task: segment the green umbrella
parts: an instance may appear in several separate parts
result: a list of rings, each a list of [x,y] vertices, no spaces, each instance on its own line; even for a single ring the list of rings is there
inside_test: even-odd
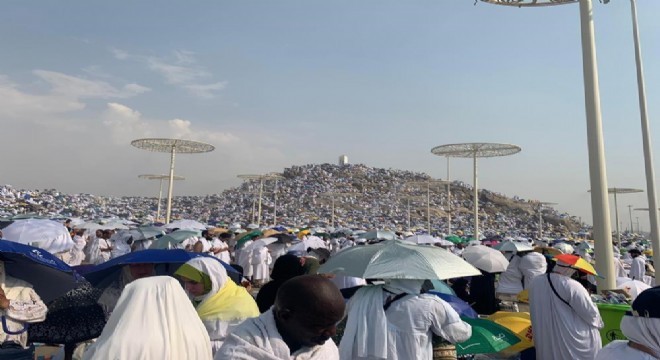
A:
[[[447,240],[455,244],[462,243],[463,241],[464,240],[460,237],[455,235],[450,235],[445,238],[445,240]]]
[[[263,235],[262,231],[257,230],[253,230],[253,231],[241,237],[237,242],[235,246],[235,249],[239,249],[243,247],[243,246],[247,241]]]
[[[161,237],[155,240],[150,247],[150,249],[164,249],[173,248],[185,240],[194,236],[200,236],[202,231],[190,230],[178,230],[166,235]]]
[[[492,321],[484,319],[461,317],[462,320],[472,326],[472,336],[465,342],[456,344],[457,355],[462,356],[468,355],[496,353],[501,351],[520,342],[518,336],[510,330]]]

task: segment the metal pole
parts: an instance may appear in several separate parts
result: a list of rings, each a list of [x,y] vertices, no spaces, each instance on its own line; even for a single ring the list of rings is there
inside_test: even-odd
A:
[[[430,180],[427,184],[427,225],[429,236],[431,233],[431,228],[430,209]]]
[[[479,220],[478,216],[479,206],[478,189],[477,176],[477,154],[475,150],[473,157],[473,169],[474,203],[474,239],[479,241]]]
[[[411,226],[411,212],[410,203],[410,199],[409,197],[407,202],[408,208],[408,229],[410,232]]]
[[[628,205],[629,210],[630,226],[630,233],[632,233],[634,232],[633,228],[632,213],[632,205]]]
[[[171,154],[171,159],[169,179],[169,183],[168,196],[166,212],[166,218],[165,222],[167,225],[170,221],[171,215],[171,209],[173,189],[174,170],[175,162],[176,147],[172,145]]]
[[[159,221],[160,219],[161,209],[162,197],[163,183],[163,179],[161,176],[160,181],[159,194],[158,198],[157,213],[156,221]]]
[[[253,203],[251,215],[251,220],[253,223],[256,222],[256,198],[253,198]]]
[[[257,224],[257,226],[260,226],[262,210],[262,204],[263,184],[263,178],[260,178],[260,183],[259,194],[258,205]]]
[[[331,204],[332,209],[331,218],[331,227],[334,227],[335,215],[335,198],[333,194],[331,197]]]
[[[275,178],[274,195],[274,202],[273,221],[273,227],[277,226],[277,182],[278,182],[277,178]]]
[[[595,245],[595,255],[600,259],[606,260],[596,262],[596,271],[605,279],[598,279],[598,290],[616,289],[613,261],[608,260],[613,258],[613,250],[611,238],[611,229],[609,211],[608,190],[606,174],[606,167],[602,129],[599,89],[593,21],[593,8],[591,0],[580,0],[581,36],[583,59],[583,69],[585,96],[585,107],[586,113],[590,176],[592,214]]]
[[[543,234],[543,222],[542,213],[543,207],[541,204],[539,207],[539,227],[538,234],[539,240],[542,240]]]
[[[447,235],[451,234],[451,195],[450,188],[451,190],[450,175],[450,159],[451,158],[447,157],[447,209]]]
[[[616,224],[615,225],[616,233],[617,245],[620,245],[621,241],[620,234],[619,222],[618,209],[617,194],[617,190],[615,187],[614,191],[614,195],[615,219]]]
[[[654,264],[660,264],[660,228],[658,218],[658,209],[655,184],[655,176],[653,160],[653,155],[648,118],[642,60],[637,17],[636,0],[631,0],[631,9],[633,21],[633,29],[635,53],[637,76],[642,132],[647,188],[647,196],[649,205],[650,229],[650,236],[652,245]]]

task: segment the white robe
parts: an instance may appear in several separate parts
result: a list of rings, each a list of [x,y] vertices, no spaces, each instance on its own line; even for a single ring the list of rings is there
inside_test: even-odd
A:
[[[617,340],[610,343],[600,350],[597,355],[596,360],[657,360],[658,358],[635,349],[628,346],[628,341],[622,340]]]
[[[212,359],[210,341],[207,332],[179,283],[174,278],[166,276],[157,276],[135,280],[125,288],[114,311],[99,338],[84,354],[84,360],[100,359],[115,360],[176,360],[185,359],[208,360]]]
[[[252,250],[251,261],[251,265],[253,269],[253,280],[269,280],[269,266],[271,262],[272,264],[272,259],[268,251],[268,248],[264,246],[256,249]]]
[[[85,258],[84,250],[87,243],[86,238],[77,235],[73,237],[74,245],[70,252],[70,256],[69,260],[68,265],[72,266],[76,266],[81,264]]]
[[[569,359],[580,360],[593,360],[602,346],[599,330],[604,325],[597,308],[584,287],[576,281],[559,274],[551,273],[551,280],[559,296],[570,304],[570,307],[557,297],[552,290],[546,275],[537,277],[532,283],[529,289],[531,316],[537,359],[542,360]]]
[[[614,263],[615,275],[617,278],[622,277],[627,277],[628,275],[623,263],[619,258],[615,257],[613,259]]]
[[[514,255],[509,262],[509,264],[505,272],[500,275],[497,288],[496,289],[496,293],[511,294],[516,294],[520,293],[523,289],[523,276],[518,266],[521,260],[520,256]]]
[[[214,360],[230,359],[235,360],[339,360],[338,349],[332,340],[328,340],[322,345],[311,347],[304,347],[291,354],[289,348],[282,338],[276,326],[275,320],[271,309],[256,318],[247,319],[240,325],[230,328],[229,334],[225,340],[224,344],[216,354]]]
[[[537,276],[545,274],[547,269],[547,264],[545,256],[539,253],[535,252],[531,252],[523,256],[518,264],[518,267],[523,277],[524,289],[528,289],[531,283]]]
[[[646,273],[645,262],[644,260],[640,255],[632,260],[631,266],[629,274],[629,277],[634,280],[644,281],[644,277]]]

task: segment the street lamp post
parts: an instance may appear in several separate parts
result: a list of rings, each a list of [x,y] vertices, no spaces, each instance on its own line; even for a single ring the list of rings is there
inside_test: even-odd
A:
[[[539,202],[539,225],[538,234],[539,240],[542,240],[543,236],[543,219],[542,215],[543,211],[543,207],[546,206],[557,205],[556,203],[550,202]]]
[[[342,192],[327,192],[319,194],[322,196],[329,197],[331,200],[331,227],[335,228],[334,227],[335,221],[335,201],[336,197],[346,196],[357,195],[356,193]]]
[[[142,174],[137,177],[141,179],[154,180],[159,180],[160,183],[159,188],[159,192],[157,208],[157,213],[156,220],[160,222],[161,206],[162,200],[163,184],[163,180],[169,179],[169,175]],[[173,180],[185,180],[185,178],[180,176],[174,176]]]
[[[145,138],[141,139],[132,140],[131,145],[137,148],[154,152],[163,152],[170,153],[170,162],[169,181],[168,196],[165,222],[169,224],[171,213],[174,175],[175,155],[178,153],[188,154],[210,152],[216,148],[212,145],[191,140],[158,138]]]
[[[407,228],[409,232],[411,229],[411,201],[419,200],[423,198],[422,196],[403,196],[401,198],[407,201]]]
[[[479,221],[478,214],[479,208],[477,165],[477,158],[484,157],[492,157],[514,155],[522,150],[519,146],[509,144],[489,143],[462,143],[458,144],[449,144],[437,146],[430,150],[433,155],[450,157],[473,158],[474,207],[473,211],[474,219],[474,239],[479,241]]]
[[[480,0],[492,4],[525,7],[531,7],[579,3],[580,15],[585,103],[590,176],[591,200],[593,220],[593,233],[595,241],[595,252],[597,257],[605,259],[613,258],[612,238],[607,190],[606,165],[603,140],[598,77],[593,20],[593,7],[592,0]],[[596,271],[605,278],[598,281],[598,290],[615,289],[614,264],[610,261],[601,261],[596,263]]]
[[[616,232],[617,244],[621,243],[619,223],[618,204],[617,198],[617,194],[626,194],[644,192],[640,189],[626,188],[609,188],[607,192],[614,195],[615,223],[616,221]]]
[[[261,225],[262,206],[263,188],[264,184],[264,180],[275,180],[284,178],[280,175],[275,173],[271,173],[269,174],[260,175],[254,174],[244,174],[238,175],[238,179],[239,178],[246,180],[259,180],[258,200],[258,204],[256,224],[257,226]],[[254,212],[254,203],[253,205],[253,214]]]
[[[430,208],[431,210],[430,201],[430,197],[431,187],[445,185],[449,182],[445,181],[432,179],[427,181],[413,181],[406,184],[413,185],[417,185],[426,186],[426,190],[427,194],[426,196],[427,200],[427,205],[426,209],[427,215],[427,230],[430,236],[431,232],[431,217]]]

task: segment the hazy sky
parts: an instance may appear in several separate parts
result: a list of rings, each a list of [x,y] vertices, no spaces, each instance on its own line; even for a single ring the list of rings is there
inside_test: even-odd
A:
[[[217,146],[213,153],[178,156],[177,173],[188,179],[176,184],[175,195],[216,193],[239,183],[238,174],[280,171],[287,166],[335,161],[343,153],[353,163],[426,172],[435,177],[446,178],[446,160],[429,153],[435,145],[464,142],[503,142],[522,146],[522,153],[508,157],[481,160],[479,186],[508,195],[559,203],[555,208],[591,220],[578,4],[522,10],[466,0],[410,0],[144,1],[52,1],[4,0],[0,5],[0,108],[3,156],[0,181],[21,188],[55,188],[70,193],[84,192],[105,195],[156,195],[158,183],[137,178],[138,174],[168,172],[169,155],[139,150],[128,145],[134,138],[167,136],[203,141]],[[594,1],[596,37],[609,187],[645,188],[629,0],[614,0],[607,6]],[[637,0],[655,158],[659,157],[660,49],[660,0]],[[629,226],[628,206],[647,207],[646,194],[619,196],[622,225]],[[472,162],[466,159],[453,159],[450,177],[472,183]],[[648,231],[647,212],[632,212]]]

